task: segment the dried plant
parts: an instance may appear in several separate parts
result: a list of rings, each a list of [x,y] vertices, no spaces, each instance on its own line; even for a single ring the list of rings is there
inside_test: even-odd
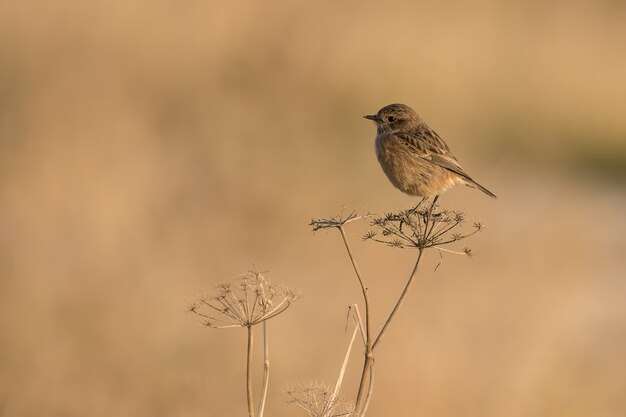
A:
[[[258,416],[263,417],[269,378],[269,343],[267,321],[286,311],[299,296],[298,292],[285,286],[276,285],[270,281],[259,271],[253,269],[238,276],[232,281],[216,285],[216,294],[202,297],[197,301],[188,306],[188,311],[202,318],[203,324],[208,327],[220,329],[242,327],[247,329],[247,362],[246,382],[248,413],[249,417],[255,417],[254,399],[252,384],[252,360],[254,341],[253,326],[263,323],[264,357],[264,367],[263,384],[258,409]]]
[[[214,295],[204,296],[189,306],[188,310],[203,319],[203,325],[214,328],[250,327],[263,322],[285,311],[299,296],[298,292],[288,287],[276,285],[267,279],[262,273],[255,270],[251,270],[238,276],[232,281],[216,285],[216,291]]]
[[[442,249],[441,247],[464,239],[479,231],[484,227],[479,223],[473,223],[473,230],[467,233],[463,233],[456,231],[464,222],[464,216],[463,212],[443,210],[437,211],[419,205],[410,209],[395,213],[389,213],[382,217],[375,217],[371,222],[372,229],[363,236],[363,240],[371,240],[391,247],[423,249],[436,247]],[[470,255],[471,251],[465,248],[463,253]]]
[[[313,219],[310,224],[313,231],[325,229],[335,229],[339,230],[362,293],[365,309],[365,324],[358,327],[364,332],[363,342],[364,346],[364,361],[356,398],[354,415],[361,417],[365,415],[373,392],[374,374],[374,352],[394,319],[404,301],[418,269],[424,250],[433,248],[442,251],[471,256],[471,250],[465,246],[462,252],[451,250],[445,246],[464,240],[483,229],[481,223],[474,223],[470,232],[463,232],[464,213],[456,211],[440,210],[435,197],[431,203],[425,198],[412,208],[380,217],[369,215],[362,217],[353,212],[346,216],[341,215],[327,219]],[[364,240],[371,241],[395,248],[416,249],[417,253],[414,265],[402,291],[378,333],[374,335],[371,331],[370,304],[368,290],[355,258],[345,231],[346,224],[369,217],[371,229],[363,236]]]
[[[310,382],[291,387],[286,392],[288,398],[287,403],[295,405],[306,411],[310,417],[350,417],[354,416],[354,405],[341,396],[337,395],[331,386],[323,383]]]
[[[323,229],[328,229],[339,228],[349,223],[363,219],[368,216],[359,216],[353,211],[346,215],[346,214],[342,212],[337,216],[326,219],[312,219],[309,225],[313,231],[317,231]]]
[[[371,215],[359,216],[354,212],[325,219],[313,219],[310,224],[313,231],[338,229],[353,268],[362,294],[364,306],[364,320],[357,304],[351,304],[348,317],[354,324],[354,329],[334,388],[324,384],[308,383],[287,389],[288,403],[296,405],[307,412],[310,417],[362,417],[366,414],[374,386],[374,353],[404,301],[415,276],[425,250],[432,249],[471,256],[471,250],[467,247],[460,251],[449,249],[449,245],[462,241],[483,229],[481,223],[474,223],[469,231],[463,231],[464,217],[463,212],[440,210],[436,198],[431,202],[424,198],[413,208],[380,216]],[[268,320],[286,311],[299,296],[297,291],[271,282],[259,271],[252,269],[230,281],[216,286],[215,292],[211,295],[201,297],[188,307],[188,311],[201,318],[203,325],[212,328],[247,328],[247,364],[246,381],[248,417],[263,417],[269,381],[269,357]],[[346,231],[347,224],[367,219],[370,229],[362,239],[395,248],[417,250],[414,266],[396,302],[377,333],[371,331],[370,301],[368,289],[353,252]],[[353,346],[359,332],[364,350],[363,366],[354,403],[348,401],[339,394]],[[258,405],[255,411],[252,381],[252,360],[254,337],[253,327],[259,324],[263,325],[264,372],[261,393]]]

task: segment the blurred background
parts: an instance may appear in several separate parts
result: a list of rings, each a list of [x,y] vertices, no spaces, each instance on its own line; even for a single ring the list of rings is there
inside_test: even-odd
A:
[[[0,416],[246,416],[244,379],[245,331],[204,329],[184,306],[215,285],[255,265],[276,280],[300,288],[304,297],[270,324],[272,368],[267,416],[297,416],[301,411],[286,405],[283,390],[294,382],[335,380],[348,340],[345,330],[346,306],[360,300],[358,287],[337,233],[312,233],[307,224],[312,217],[327,217],[349,210],[383,213],[408,207],[416,201],[391,187],[373,154],[374,125],[361,117],[395,101],[412,105],[446,141],[469,173],[500,197],[495,201],[474,190],[459,186],[442,196],[440,203],[488,226],[469,241],[475,258],[445,254],[438,270],[439,254],[429,253],[403,309],[376,354],[377,379],[369,416],[626,416],[626,282],[626,116],[626,2],[615,0],[541,1],[413,2],[172,1],[166,0],[1,2],[0,6]],[[372,296],[374,327],[378,327],[410,271],[415,253],[359,241],[367,225],[353,224],[348,230]],[[357,350],[345,384],[345,396],[353,397],[361,359]]]

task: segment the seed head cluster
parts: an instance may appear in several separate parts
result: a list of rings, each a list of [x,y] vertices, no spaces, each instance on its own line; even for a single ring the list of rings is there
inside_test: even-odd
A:
[[[479,223],[474,223],[470,232],[462,232],[462,226],[465,222],[464,213],[459,211],[439,210],[438,205],[426,204],[423,199],[419,204],[412,208],[395,213],[390,213],[380,217],[373,217],[370,222],[371,229],[363,236],[363,240],[370,240],[396,248],[410,248],[423,249],[443,246],[455,242],[460,241],[480,231],[484,227]],[[464,253],[470,256],[472,251],[468,248],[464,248]]]
[[[328,384],[313,382],[308,382],[297,386],[291,387],[285,391],[288,397],[287,403],[295,405],[306,411],[310,417],[354,417],[354,405],[340,396],[336,396],[332,388]]]
[[[188,306],[188,311],[195,314],[203,319],[203,325],[215,328],[250,327],[272,318],[287,310],[295,300],[299,298],[299,293],[293,289],[272,283],[262,273],[255,270],[252,270],[238,276],[229,282],[216,285],[216,290],[214,294],[202,297]]]

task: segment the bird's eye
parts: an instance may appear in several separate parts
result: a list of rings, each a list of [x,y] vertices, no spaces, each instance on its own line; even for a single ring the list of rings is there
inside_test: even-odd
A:
[[[389,123],[392,123],[397,119],[393,116],[389,116],[388,115],[387,120]]]

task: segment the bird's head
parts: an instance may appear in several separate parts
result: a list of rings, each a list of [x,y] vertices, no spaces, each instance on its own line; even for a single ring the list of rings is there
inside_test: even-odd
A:
[[[366,115],[364,118],[374,121],[377,125],[379,132],[390,132],[409,128],[419,123],[421,119],[413,109],[406,105],[402,104],[391,104],[382,108],[374,115]]]

